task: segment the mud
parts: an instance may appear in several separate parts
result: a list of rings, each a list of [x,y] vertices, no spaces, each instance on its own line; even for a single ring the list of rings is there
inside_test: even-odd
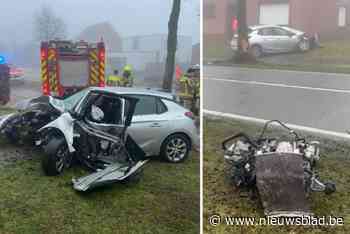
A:
[[[2,139],[0,142],[1,151],[0,149],[0,168],[3,167],[7,166],[19,161],[28,160],[32,160],[33,158],[37,153],[36,153],[34,148],[29,146],[22,146],[10,145],[10,143],[4,142]]]

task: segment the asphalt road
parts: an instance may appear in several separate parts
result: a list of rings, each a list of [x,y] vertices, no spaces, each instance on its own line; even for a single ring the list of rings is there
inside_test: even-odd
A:
[[[40,83],[38,82],[34,82],[30,80],[23,80],[25,79],[21,80],[11,81],[10,85],[11,85],[10,97],[10,101],[7,105],[12,107],[16,105],[16,103],[23,100],[37,97],[41,95],[41,90]]]
[[[253,69],[232,67],[204,66],[203,97],[204,109],[207,110],[263,119],[278,119],[287,123],[308,127],[344,133],[345,131],[350,130],[350,75],[305,72],[267,70]]]

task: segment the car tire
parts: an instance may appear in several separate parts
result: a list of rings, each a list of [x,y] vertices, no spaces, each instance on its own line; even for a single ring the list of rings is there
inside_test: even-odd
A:
[[[45,154],[42,159],[42,167],[46,175],[51,176],[55,176],[63,173],[63,172],[65,168],[69,168],[72,164],[72,154],[70,154],[67,143],[63,137],[54,137],[43,147],[44,149]]]
[[[306,51],[310,50],[310,41],[308,40],[303,39],[298,43],[298,47],[297,45],[299,51],[302,52],[308,52]]]
[[[261,46],[257,45],[253,45],[249,50],[250,54],[255,58],[259,58],[262,57],[263,53]]]
[[[335,183],[331,182],[326,182],[325,185],[325,194],[329,195],[330,194],[334,193],[336,191],[336,187]]]
[[[167,161],[168,162],[175,163],[179,163],[184,161],[188,156],[191,149],[191,143],[187,136],[183,134],[174,134],[169,136],[168,136],[163,143],[161,149],[161,157]]]

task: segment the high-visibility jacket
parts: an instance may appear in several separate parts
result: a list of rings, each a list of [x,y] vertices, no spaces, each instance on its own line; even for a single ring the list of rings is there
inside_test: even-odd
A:
[[[125,84],[125,86],[127,86],[132,87],[134,82],[134,77],[132,71],[132,69],[130,65],[128,65],[123,68],[123,76]],[[126,77],[126,72],[129,75],[127,76]]]
[[[123,80],[123,78],[119,76],[114,75],[110,75],[107,80],[107,84],[110,86],[121,86],[122,83],[124,83]]]
[[[200,84],[199,79],[197,79],[194,77],[188,77],[187,75],[182,75],[179,81],[180,89],[180,91],[179,96],[185,98],[194,98],[194,97],[198,98],[199,96],[200,88]]]

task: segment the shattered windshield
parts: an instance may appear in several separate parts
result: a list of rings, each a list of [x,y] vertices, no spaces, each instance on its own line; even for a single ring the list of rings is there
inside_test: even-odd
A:
[[[69,97],[62,100],[56,99],[52,99],[52,104],[59,107],[60,108],[65,110],[66,111],[71,110],[76,104],[77,103],[85,96],[88,91],[88,89],[85,89]]]

